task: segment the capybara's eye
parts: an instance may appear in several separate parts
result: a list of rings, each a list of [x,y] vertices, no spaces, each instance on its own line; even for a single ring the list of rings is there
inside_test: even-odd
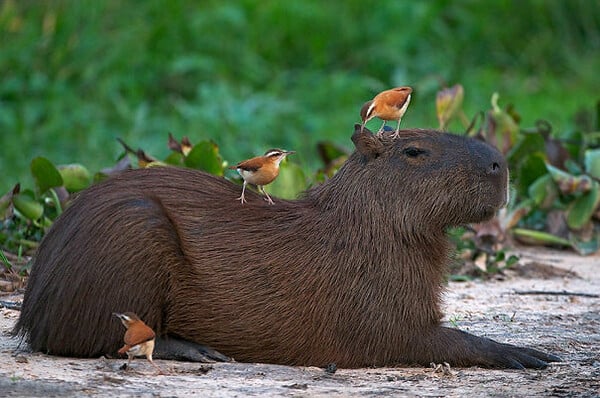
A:
[[[416,157],[422,154],[426,153],[426,151],[422,149],[414,147],[408,147],[403,150],[403,153],[410,157]]]

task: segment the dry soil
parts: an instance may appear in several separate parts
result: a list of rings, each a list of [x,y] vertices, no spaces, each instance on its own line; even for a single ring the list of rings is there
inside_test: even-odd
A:
[[[188,396],[211,397],[366,397],[398,396],[457,397],[557,396],[561,397],[600,396],[600,297],[600,255],[583,257],[567,252],[523,248],[518,250],[522,264],[535,264],[521,272],[509,272],[503,277],[482,281],[450,283],[446,296],[446,322],[458,328],[505,342],[535,347],[561,356],[564,362],[552,364],[548,369],[519,371],[472,368],[435,369],[431,368],[393,368],[338,370],[332,375],[319,368],[240,363],[199,364],[156,360],[166,374],[158,376],[153,368],[143,360],[136,360],[128,371],[121,370],[124,360],[61,358],[19,350],[19,342],[8,335],[18,316],[18,311],[0,308],[0,396]],[[577,276],[562,272],[551,272],[539,263],[575,272]],[[18,301],[23,295],[13,294],[0,299]],[[529,294],[516,294],[525,291]]]

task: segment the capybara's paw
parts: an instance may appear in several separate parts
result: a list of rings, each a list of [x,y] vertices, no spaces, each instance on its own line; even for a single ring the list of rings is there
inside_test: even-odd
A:
[[[429,356],[421,358],[420,363],[427,364],[433,362],[438,363],[447,362],[454,367],[480,366],[488,368],[521,369],[529,368],[542,369],[548,367],[548,362],[559,362],[562,358],[535,349],[522,347],[498,342],[490,339],[473,335],[457,329],[440,327],[432,336],[432,340],[424,340],[425,346],[429,351]]]
[[[495,367],[517,369],[533,368],[536,369],[543,369],[547,367],[549,362],[558,362],[562,361],[560,357],[537,350],[529,348],[521,347],[508,344],[504,344],[493,342],[497,344],[497,346],[490,350],[489,355],[486,359],[490,362],[490,366]]]

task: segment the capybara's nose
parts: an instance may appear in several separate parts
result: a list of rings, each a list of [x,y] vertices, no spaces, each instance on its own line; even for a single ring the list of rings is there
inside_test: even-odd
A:
[[[485,171],[485,174],[491,176],[500,176],[505,173],[507,166],[505,159],[497,149],[482,141],[473,139],[468,142],[468,145],[470,154],[476,167],[480,170]]]
[[[490,165],[488,166],[487,173],[491,175],[496,174],[498,174],[502,172],[502,168],[498,162],[496,161],[492,161]]]

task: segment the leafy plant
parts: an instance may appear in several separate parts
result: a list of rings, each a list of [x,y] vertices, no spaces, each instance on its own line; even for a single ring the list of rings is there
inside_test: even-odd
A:
[[[166,131],[192,132],[196,140],[216,139],[226,160],[262,152],[262,143],[297,150],[299,161],[308,175],[321,166],[312,145],[322,138],[346,145],[351,124],[359,119],[357,106],[381,89],[408,84],[415,88],[415,94],[402,126],[433,126],[436,121],[431,105],[440,79],[451,79],[469,87],[462,104],[468,116],[480,109],[493,89],[508,93],[527,119],[540,115],[552,115],[554,126],[572,126],[572,117],[583,104],[596,100],[600,77],[599,37],[600,3],[592,1],[449,2],[445,0],[418,2],[387,0],[373,4],[360,0],[329,2],[310,0],[293,2],[269,1],[203,1],[193,2],[149,0],[137,2],[114,0],[92,1],[71,0],[45,1],[3,0],[0,4],[0,137],[0,171],[0,191],[4,193],[18,180],[25,187],[34,186],[27,166],[40,150],[57,165],[77,161],[94,171],[111,164],[116,154],[115,133],[131,143],[144,143],[144,149],[162,159],[163,135]],[[463,121],[461,115],[450,120],[447,130],[457,130]],[[411,23],[397,23],[401,14]],[[497,21],[511,21],[510,29]]]
[[[12,260],[8,258],[4,251],[0,248],[0,262],[3,266],[0,269],[1,282],[0,285],[0,290],[7,291],[13,291],[24,286],[25,277],[28,270],[27,264],[25,259],[19,255],[17,256],[11,254]]]
[[[476,130],[472,128],[476,119],[470,125],[464,124],[469,134],[479,136],[495,146],[505,154],[512,174],[513,196],[508,209],[489,222],[473,226],[475,230],[475,240],[486,234],[498,248],[508,241],[509,235],[524,243],[571,247],[583,255],[593,253],[600,250],[600,145],[597,132],[581,132],[574,135],[575,139],[563,139],[553,136],[551,126],[546,121],[538,121],[534,127],[524,129],[520,127],[520,117],[513,106],[499,107],[499,94],[493,94],[490,108],[484,115],[482,125]],[[453,89],[442,90],[438,95],[437,111],[441,129],[455,115],[460,114],[460,110],[453,104],[460,104],[463,94],[456,85]],[[596,118],[600,120],[600,107]]]
[[[0,250],[0,259],[6,270],[10,271],[13,269],[13,265],[12,264],[8,259],[5,254],[3,250]]]
[[[534,127],[524,128],[520,127],[520,117],[513,106],[501,107],[498,93],[492,96],[489,110],[479,113],[469,122],[462,107],[466,91],[460,84],[437,93],[436,108],[440,129],[445,129],[454,121],[461,122],[467,135],[480,137],[493,144],[505,154],[512,174],[510,204],[492,220],[464,228],[457,228],[450,231],[463,264],[471,265],[472,271],[459,271],[459,275],[450,276],[454,280],[498,274],[513,265],[518,260],[506,252],[513,239],[530,244],[538,244],[572,248],[583,254],[595,253],[600,247],[600,133],[596,131],[571,133],[565,137],[554,136],[550,124],[543,121],[537,122]],[[224,159],[218,144],[212,140],[202,140],[194,144],[186,137],[178,140],[169,132],[167,146],[171,151],[162,160],[139,147],[136,151],[119,138],[124,151],[112,167],[102,169],[93,174],[82,164],[55,165],[45,157],[36,157],[29,163],[33,189],[22,189],[19,183],[0,198],[0,247],[21,257],[33,251],[45,232],[77,193],[110,175],[132,167],[187,167],[202,170],[241,184],[242,180],[238,174],[227,169],[230,162]],[[270,192],[279,197],[292,198],[311,185],[323,182],[334,174],[348,157],[350,151],[330,141],[322,141],[317,144],[317,154],[324,166],[311,176],[293,160],[282,162],[280,176],[269,188]],[[3,255],[0,259],[7,269],[11,263]]]

